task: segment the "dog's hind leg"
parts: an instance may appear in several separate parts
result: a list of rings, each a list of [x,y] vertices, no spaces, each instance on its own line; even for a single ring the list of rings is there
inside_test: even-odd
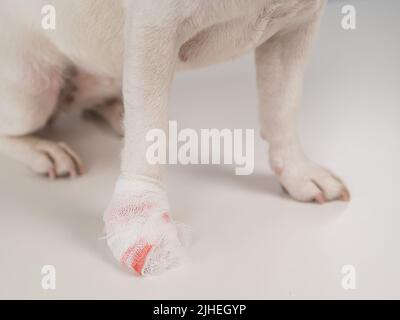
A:
[[[61,111],[76,110],[82,110],[86,119],[95,120],[101,119],[105,121],[118,136],[123,136],[123,107],[121,87],[120,81],[110,78],[98,75],[90,74],[73,66],[67,68],[64,74],[65,84],[60,93],[59,102],[59,108]]]
[[[83,173],[83,166],[81,161],[74,151],[69,148],[65,143],[57,143],[38,138],[33,134],[45,126],[56,111],[59,92],[62,83],[61,74],[56,70],[45,72],[40,68],[34,67],[32,72],[27,71],[33,64],[24,69],[25,77],[16,83],[9,81],[11,77],[0,79],[0,152],[6,154],[20,162],[25,164],[38,174],[46,174],[52,178],[64,176],[76,176]],[[18,68],[14,68],[14,75],[18,74]]]
[[[0,137],[0,151],[5,154],[18,161],[25,164],[35,172],[39,174],[47,175],[53,179],[64,176],[76,177],[84,172],[83,164],[80,159],[73,150],[68,147],[69,146],[62,142],[57,143],[38,138],[32,135],[17,137],[2,135]]]

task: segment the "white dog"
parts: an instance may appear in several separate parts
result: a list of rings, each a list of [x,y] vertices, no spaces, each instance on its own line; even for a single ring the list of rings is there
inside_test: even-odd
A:
[[[269,144],[271,165],[283,186],[292,197],[301,201],[316,201],[320,203],[333,200],[349,200],[349,194],[343,183],[330,172],[307,159],[300,145],[296,129],[296,113],[301,94],[304,69],[326,0],[29,0],[0,0],[0,147],[1,151],[30,166],[34,171],[54,178],[67,175],[74,176],[84,173],[82,163],[74,151],[65,144],[46,141],[35,137],[35,132],[42,128],[61,110],[72,108],[89,108],[108,120],[116,130],[120,130],[120,122],[124,118],[125,145],[122,157],[122,172],[110,205],[104,216],[108,243],[116,259],[142,275],[151,275],[173,267],[181,261],[182,249],[179,227],[170,217],[167,196],[162,180],[164,167],[147,163],[145,155],[149,144],[144,137],[151,128],[168,129],[167,106],[170,88],[176,71],[219,63],[255,50],[260,100],[262,135]],[[41,11],[44,5],[52,5],[57,10],[56,30],[43,30],[41,23]]]

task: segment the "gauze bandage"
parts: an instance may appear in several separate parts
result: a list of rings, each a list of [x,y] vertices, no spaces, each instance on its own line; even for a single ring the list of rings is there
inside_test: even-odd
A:
[[[137,179],[131,180],[120,178],[117,183],[112,200],[104,216],[108,244],[114,256],[124,265],[134,270],[141,276],[158,274],[179,264],[182,256],[183,250],[177,225],[172,220],[169,213],[169,206],[166,192],[161,183],[155,180],[139,176]]]

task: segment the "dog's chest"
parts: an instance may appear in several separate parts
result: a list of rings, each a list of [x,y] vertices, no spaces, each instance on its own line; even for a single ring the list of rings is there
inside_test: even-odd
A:
[[[179,53],[180,61],[179,67],[183,69],[196,67],[200,67],[225,61],[245,54],[253,50],[283,29],[292,27],[299,23],[311,18],[318,10],[322,4],[322,0],[277,0],[275,1],[267,1],[263,6],[259,6],[257,10],[249,11],[244,15],[228,21],[218,22],[199,31],[182,45]]]

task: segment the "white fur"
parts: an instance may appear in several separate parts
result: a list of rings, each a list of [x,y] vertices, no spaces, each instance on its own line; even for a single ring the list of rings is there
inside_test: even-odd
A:
[[[109,99],[119,99],[123,92],[124,110],[125,145],[122,158],[122,176],[133,181],[140,175],[158,181],[162,180],[164,167],[147,164],[145,156],[148,144],[144,138],[148,130],[156,128],[167,129],[167,107],[170,87],[176,71],[204,66],[225,61],[255,50],[260,98],[260,112],[263,137],[269,142],[271,164],[285,188],[294,198],[303,201],[347,200],[349,196],[343,183],[331,173],[308,160],[302,150],[296,131],[296,111],[299,105],[304,68],[326,0],[85,0],[3,0],[0,4],[0,38],[2,42],[0,55],[0,149],[21,161],[30,164],[35,171],[59,175],[80,173],[80,161],[74,153],[64,145],[41,141],[31,136],[64,106],[87,107],[101,106],[99,113],[110,120],[114,127],[118,127],[118,115],[122,111],[113,103],[114,111],[106,111]],[[42,30],[40,22],[42,5],[53,4],[57,11],[57,28],[53,31]],[[69,75],[65,71],[72,67],[77,69],[77,74]]]

